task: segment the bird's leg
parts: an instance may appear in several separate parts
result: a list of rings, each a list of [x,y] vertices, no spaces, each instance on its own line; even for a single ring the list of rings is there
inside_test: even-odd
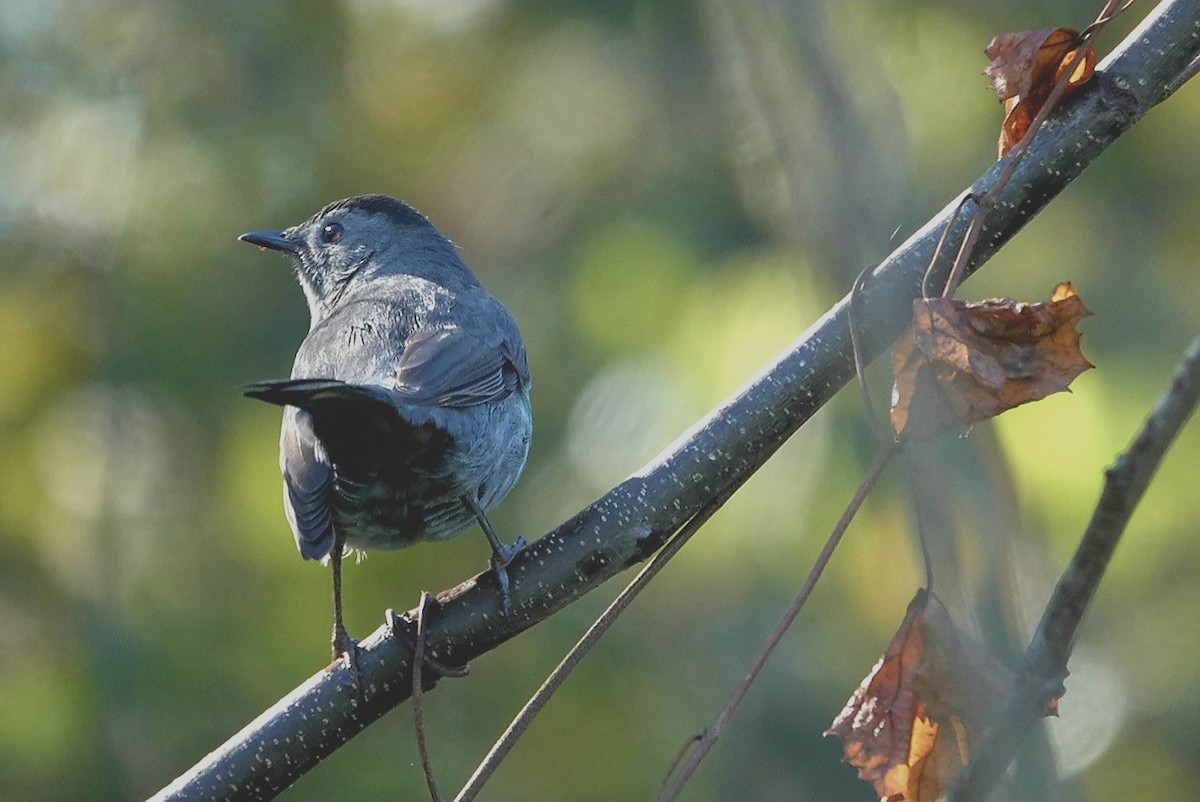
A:
[[[527,544],[524,538],[520,536],[512,545],[505,545],[499,539],[475,497],[468,493],[462,497],[463,502],[476,518],[484,532],[493,550],[491,565],[496,572],[501,594],[502,609],[505,615],[509,613],[511,604],[509,579],[506,568],[511,561]]]
[[[348,634],[344,624],[342,606],[342,577],[341,568],[344,546],[344,537],[335,525],[334,530],[334,544],[330,556],[332,577],[333,621],[332,644],[332,653],[333,665],[345,655],[347,669],[352,673],[356,672],[355,653],[357,644]]]

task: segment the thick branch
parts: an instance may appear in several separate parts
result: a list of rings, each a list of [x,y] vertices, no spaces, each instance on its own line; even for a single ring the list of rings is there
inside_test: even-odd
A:
[[[628,567],[646,559],[716,494],[741,485],[854,374],[844,298],[757,376],[649,464],[519,555],[507,568],[513,582],[511,615],[500,614],[495,577],[490,571],[440,595],[442,607],[430,616],[428,650],[442,663],[457,664],[475,658],[549,616]],[[383,626],[360,644],[358,689],[349,683],[343,670],[317,673],[161,792],[155,799],[270,799],[384,713],[408,697],[411,686],[410,650]],[[1081,91],[1045,126],[1007,187],[999,194],[968,271],[974,271],[1114,141],[1166,95],[1170,85],[1200,51],[1200,2],[1163,2],[1139,32],[1130,36],[1088,89]],[[867,356],[879,355],[903,330],[940,232],[959,203],[955,200],[874,270],[862,298],[863,344]],[[991,188],[998,168],[993,166],[969,191]],[[961,237],[971,210],[970,203],[954,222],[956,239]],[[944,281],[949,260],[943,260],[930,281]]]
[[[997,721],[946,797],[947,802],[968,802],[985,798],[1034,724],[1041,719],[1050,701],[1060,696],[1077,630],[1128,522],[1165,453],[1200,400],[1200,336],[1192,344],[1170,387],[1161,397],[1132,444],[1106,473],[1104,488],[1091,519],[1070,564],[1059,579],[1025,655],[1022,668]]]

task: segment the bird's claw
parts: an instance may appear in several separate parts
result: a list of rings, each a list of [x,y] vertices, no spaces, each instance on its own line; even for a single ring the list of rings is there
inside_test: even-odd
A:
[[[509,577],[506,568],[516,555],[526,548],[528,544],[524,537],[519,537],[510,545],[502,545],[493,551],[491,565],[497,576],[501,597],[501,605],[503,614],[507,616],[511,610],[511,598]]]
[[[333,672],[341,661],[344,665],[349,679],[353,685],[359,685],[358,642],[343,631],[333,638],[332,653],[333,658],[327,670]]]
[[[516,555],[526,548],[528,544],[526,540],[523,536],[518,536],[514,543],[507,545],[501,544],[500,550],[494,550],[491,561],[493,568],[499,568],[506,567]]]

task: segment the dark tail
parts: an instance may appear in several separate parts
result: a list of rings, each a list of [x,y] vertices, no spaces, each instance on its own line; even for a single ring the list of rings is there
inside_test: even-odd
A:
[[[257,382],[242,389],[245,396],[280,406],[294,406],[321,417],[328,415],[360,417],[362,423],[393,424],[398,414],[409,426],[420,426],[434,422],[430,409],[404,403],[395,392],[381,386],[349,384],[339,380],[314,378],[310,379],[291,379]]]
[[[336,463],[352,465],[355,460],[368,462],[376,452],[407,453],[412,460],[419,460],[421,454],[428,454],[431,461],[441,460],[449,446],[448,436],[435,419],[433,409],[397,403],[397,393],[381,386],[349,384],[335,379],[289,379],[254,383],[244,388],[244,395],[276,405],[296,407],[310,414],[317,434]]]
[[[242,392],[245,396],[281,406],[294,406],[305,409],[331,401],[368,400],[380,400],[371,395],[370,388],[364,388],[331,379],[289,379],[259,382],[246,386]]]

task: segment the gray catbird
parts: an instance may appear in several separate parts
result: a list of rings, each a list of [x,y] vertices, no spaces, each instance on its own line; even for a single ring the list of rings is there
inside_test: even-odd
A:
[[[290,254],[310,309],[311,326],[297,353],[290,380],[262,382],[245,389],[248,396],[284,406],[280,459],[284,480],[284,508],[302,557],[332,561],[335,661],[351,645],[342,621],[340,565],[344,550],[394,549],[454,537],[477,520],[491,544],[504,610],[510,605],[506,565],[525,543],[504,546],[484,515],[510,492],[523,468],[531,439],[530,378],[523,341],[509,312],[482,288],[451,242],[424,216],[403,202],[380,195],[365,195],[334,202],[300,225],[281,231],[253,231],[239,240]]]

